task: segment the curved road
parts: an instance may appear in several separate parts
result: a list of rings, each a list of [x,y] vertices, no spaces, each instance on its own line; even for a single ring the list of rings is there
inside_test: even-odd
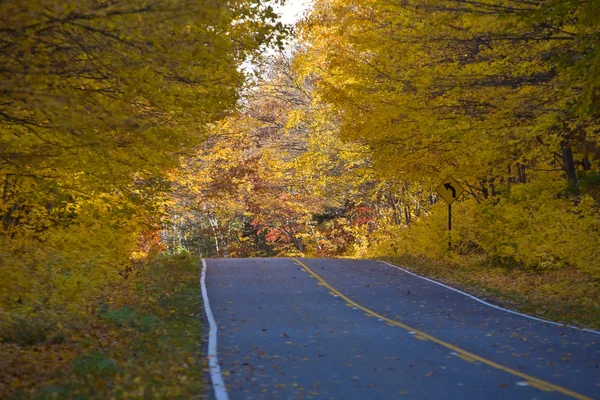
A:
[[[219,399],[353,399],[580,399],[600,398],[600,335],[544,323],[487,306],[468,297],[380,262],[367,260],[313,259],[206,259],[206,290],[217,327],[217,355],[227,395],[218,394]]]

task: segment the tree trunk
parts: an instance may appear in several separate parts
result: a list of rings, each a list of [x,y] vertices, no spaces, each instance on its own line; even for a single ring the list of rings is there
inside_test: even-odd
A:
[[[589,158],[589,154],[587,154],[583,157],[582,164],[585,172],[586,171],[590,171],[592,168],[592,164]]]
[[[563,167],[564,171],[565,171],[567,180],[570,186],[572,186],[575,191],[577,191],[578,183],[576,167],[575,165],[572,148],[567,137],[561,142],[561,146]]]
[[[487,179],[483,179],[481,182],[481,189],[484,199],[487,199],[489,196],[489,191]]]
[[[404,210],[405,214],[405,219],[406,225],[409,225],[411,222],[412,221],[410,208],[409,206],[405,206]]]
[[[518,179],[519,183],[526,183],[526,176],[525,169],[526,169],[525,165],[521,164],[522,163],[517,163],[517,167]]]

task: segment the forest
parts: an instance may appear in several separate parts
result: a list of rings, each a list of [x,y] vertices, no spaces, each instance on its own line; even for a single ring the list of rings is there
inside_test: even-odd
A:
[[[111,335],[109,328],[99,328],[99,318],[129,318],[123,307],[152,301],[154,294],[139,295],[151,263],[162,254],[203,257],[334,257],[375,258],[410,262],[431,276],[502,295],[510,289],[524,296],[533,289],[530,307],[550,307],[535,312],[597,328],[600,322],[600,0],[360,0],[315,0],[295,27],[281,25],[271,3],[262,1],[114,0],[0,2],[0,273],[0,352],[18,360],[39,350],[49,360],[66,353],[63,364],[76,358],[86,330],[97,330],[96,341]],[[466,190],[453,205],[452,244],[448,246],[447,205],[435,190],[450,175]],[[0,378],[0,394],[33,385],[21,373]],[[52,368],[36,365],[31,371],[53,376]],[[101,397],[88,381],[86,394]]]
[[[406,1],[394,6],[384,1],[315,1],[311,13],[298,24],[296,46],[263,60],[237,111],[213,125],[207,141],[175,172],[168,210],[171,224],[160,236],[170,249],[182,249],[210,257],[293,255],[366,257],[410,253],[442,258],[450,256],[480,256],[496,263],[532,270],[575,268],[597,279],[599,275],[598,108],[598,2],[510,1],[471,2]],[[467,191],[455,205],[453,250],[447,249],[446,204],[434,190],[447,176],[455,177]]]

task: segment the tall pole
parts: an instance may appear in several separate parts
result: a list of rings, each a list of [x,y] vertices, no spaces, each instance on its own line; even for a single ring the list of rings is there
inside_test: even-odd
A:
[[[452,250],[451,234],[452,224],[452,209],[451,204],[448,204],[448,247],[451,252]]]

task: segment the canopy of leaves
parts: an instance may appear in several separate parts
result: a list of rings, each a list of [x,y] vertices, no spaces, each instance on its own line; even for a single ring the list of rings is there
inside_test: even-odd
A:
[[[354,207],[353,202],[360,202],[371,180],[370,162],[364,155],[364,149],[354,144],[344,144],[337,138],[335,121],[328,120],[330,110],[323,104],[318,105],[313,97],[313,85],[311,77],[301,80],[293,70],[293,57],[284,52],[265,61],[254,87],[246,93],[243,111],[215,125],[208,142],[196,156],[184,160],[184,166],[174,178],[175,196],[170,211],[177,227],[167,233],[172,248],[181,247],[205,255],[235,256],[291,254],[322,251],[328,239],[315,225],[314,216],[321,215],[324,219]]]
[[[597,6],[595,1],[578,2],[464,1],[406,1],[394,4],[384,1],[315,1],[315,10],[301,30],[310,45],[305,57],[305,68],[310,72],[317,66],[323,71],[318,86],[325,101],[335,104],[342,114],[342,137],[368,143],[382,172],[389,176],[436,182],[451,172],[473,182],[484,177],[518,181],[516,165],[559,167],[562,161],[569,179],[575,183],[574,163],[584,163],[587,168],[598,160],[597,105],[590,101],[595,85],[593,63],[584,61],[596,47],[589,44],[598,34],[597,20],[591,18]],[[589,74],[582,74],[582,68],[591,69]],[[575,151],[574,159],[567,153]]]
[[[160,245],[155,235],[162,217],[161,209],[167,188],[166,173],[178,165],[179,157],[190,152],[206,139],[207,125],[221,119],[236,107],[245,77],[240,65],[257,54],[262,45],[279,42],[285,33],[271,7],[261,1],[115,0],[35,0],[0,2],[0,222],[0,268],[3,277],[0,288],[0,334],[7,340],[20,340],[13,329],[17,320],[51,329],[57,318],[66,322],[92,314],[100,303],[110,301],[110,284],[134,275],[130,259]]]
[[[235,187],[226,198],[237,205],[224,207],[244,215],[272,244],[296,240],[293,251],[311,254],[362,255],[382,251],[448,256],[445,210],[434,190],[448,175],[453,175],[468,191],[456,206],[465,225],[455,224],[455,253],[490,257],[490,261],[541,269],[574,266],[587,273],[598,274],[597,232],[600,197],[598,181],[600,154],[598,128],[598,38],[597,1],[427,0],[395,2],[376,0],[316,0],[311,13],[299,26],[300,44],[291,60],[271,63],[246,98],[246,110],[231,124],[216,128],[217,151],[236,149],[206,175],[212,180],[217,176],[227,176],[219,166],[245,172],[225,181]],[[233,131],[244,145],[224,145]],[[358,209],[363,225],[358,229],[354,223]],[[220,231],[239,232],[240,224]],[[205,204],[225,205],[216,198]],[[217,156],[209,150],[201,158]]]

